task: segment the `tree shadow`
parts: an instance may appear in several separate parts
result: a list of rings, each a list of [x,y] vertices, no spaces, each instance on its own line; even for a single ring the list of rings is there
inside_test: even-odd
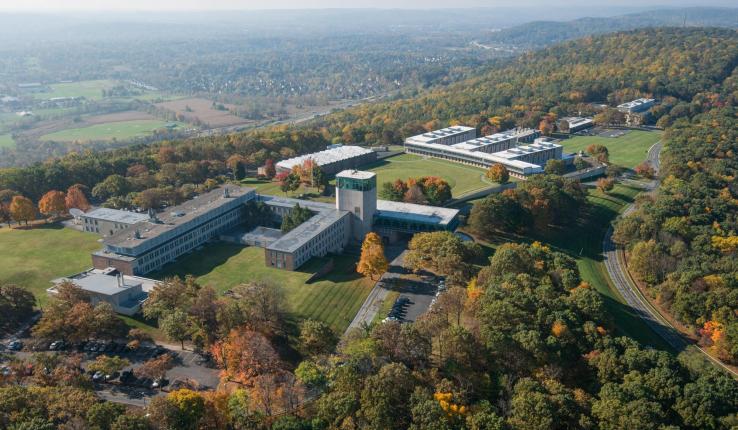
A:
[[[161,269],[151,273],[149,276],[154,279],[163,279],[167,277],[192,275],[196,277],[204,276],[211,272],[216,268],[224,264],[231,258],[241,252],[246,246],[219,242],[204,245],[202,249],[193,251],[180,258],[176,261],[168,263]]]

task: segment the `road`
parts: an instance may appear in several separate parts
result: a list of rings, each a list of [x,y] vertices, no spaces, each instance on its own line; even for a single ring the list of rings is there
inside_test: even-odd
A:
[[[653,306],[637,287],[627,270],[625,262],[625,256],[622,249],[618,249],[612,240],[613,229],[611,226],[605,235],[602,243],[604,263],[613,284],[627,303],[647,324],[654,332],[662,338],[677,351],[683,350],[690,345],[694,345],[704,356],[717,366],[727,371],[734,377],[738,377],[738,373],[710,355],[683,335],[667,320]],[[658,142],[649,149],[647,159],[657,173],[660,167],[660,152],[662,148],[662,142]],[[644,184],[647,192],[653,192],[658,186],[660,180],[656,179]],[[632,204],[625,208],[621,216],[627,215],[636,207]]]

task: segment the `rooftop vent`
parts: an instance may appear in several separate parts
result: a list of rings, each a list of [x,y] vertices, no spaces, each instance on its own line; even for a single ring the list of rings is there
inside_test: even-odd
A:
[[[224,186],[223,193],[223,197],[225,198],[229,198],[230,196],[229,188],[225,187]]]
[[[137,239],[141,239],[141,234],[139,229],[136,229],[134,232],[134,238]]]

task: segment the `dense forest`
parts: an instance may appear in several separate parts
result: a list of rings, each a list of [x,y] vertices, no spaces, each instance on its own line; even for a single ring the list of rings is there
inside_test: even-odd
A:
[[[486,43],[495,43],[515,46],[521,48],[536,48],[588,36],[647,27],[680,26],[715,27],[738,28],[738,10],[725,8],[693,7],[677,9],[663,9],[609,17],[586,17],[568,21],[535,21],[503,29],[498,32],[492,33],[482,40]]]

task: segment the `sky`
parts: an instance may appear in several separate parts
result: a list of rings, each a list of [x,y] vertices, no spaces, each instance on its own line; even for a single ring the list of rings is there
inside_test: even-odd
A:
[[[304,9],[327,8],[405,8],[410,9],[484,7],[551,7],[555,5],[568,8],[580,6],[591,8],[595,5],[608,7],[681,6],[736,6],[735,0],[612,0],[608,1],[576,0],[419,0],[0,0],[0,11],[33,11],[38,12],[123,10],[127,11],[146,10],[243,10],[266,9]]]

